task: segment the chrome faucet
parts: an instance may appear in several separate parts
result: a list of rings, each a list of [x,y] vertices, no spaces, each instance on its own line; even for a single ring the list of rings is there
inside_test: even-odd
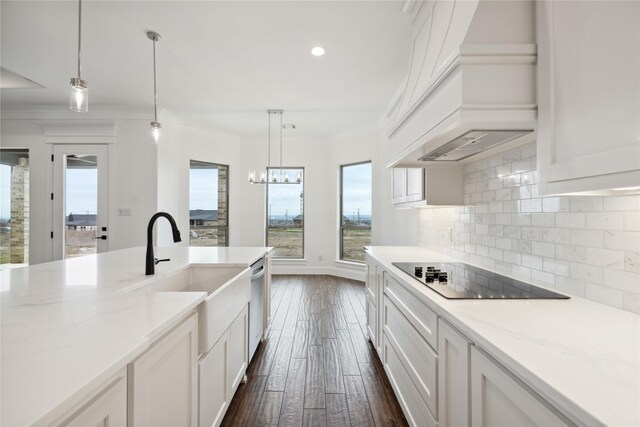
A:
[[[165,217],[170,223],[172,230],[173,238],[174,242],[181,242],[181,237],[180,232],[173,217],[169,214],[165,212],[158,212],[152,216],[149,222],[147,232],[146,264],[145,273],[147,275],[153,275],[155,272],[155,267],[159,262],[170,261],[170,259],[162,259],[160,260],[154,257],[153,246],[153,237],[152,233],[155,222],[159,217]]]

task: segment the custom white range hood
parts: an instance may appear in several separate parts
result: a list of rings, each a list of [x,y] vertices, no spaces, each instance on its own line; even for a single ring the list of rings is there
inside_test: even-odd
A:
[[[388,167],[428,166],[429,162],[457,162],[486,151],[495,151],[500,147],[505,149],[532,139],[525,137],[535,130],[537,110],[536,85],[535,4],[531,1],[492,1],[486,0],[464,1],[437,0],[439,1],[406,1],[405,10],[413,16],[413,50],[408,74],[386,115],[385,131],[390,143]]]

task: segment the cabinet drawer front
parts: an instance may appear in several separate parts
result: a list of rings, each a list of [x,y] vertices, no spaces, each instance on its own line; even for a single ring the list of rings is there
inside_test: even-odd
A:
[[[376,348],[377,341],[376,337],[377,331],[377,309],[376,305],[372,302],[371,298],[367,297],[366,299],[367,317],[367,329],[370,340]]]
[[[437,418],[437,370],[438,356],[397,308],[389,298],[385,298],[384,332],[402,363],[405,369],[410,375],[415,387],[435,418]]]
[[[420,301],[398,282],[387,274],[385,277],[385,292],[390,299],[431,346],[437,350],[438,346],[437,331],[437,314]]]
[[[60,424],[61,426],[70,427],[98,426],[109,427],[125,427],[127,424],[127,387],[126,372],[123,370],[121,375],[116,379],[104,390],[100,392],[89,405],[84,407],[70,419]]]
[[[390,347],[388,337],[385,337],[384,344],[385,362],[384,367],[393,388],[409,424],[416,427],[436,427],[437,423],[431,415],[427,406],[420,396],[411,380],[410,376],[404,368],[400,359],[391,345]]]
[[[526,386],[476,348],[472,347],[471,351],[472,425],[481,427],[485,426],[510,425],[564,426],[573,425]]]

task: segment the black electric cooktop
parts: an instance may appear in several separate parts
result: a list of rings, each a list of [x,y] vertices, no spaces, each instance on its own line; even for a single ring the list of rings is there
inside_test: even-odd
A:
[[[552,291],[493,272],[463,263],[454,262],[448,263],[427,263],[393,262],[392,264],[421,283],[448,299],[569,299],[569,297]]]

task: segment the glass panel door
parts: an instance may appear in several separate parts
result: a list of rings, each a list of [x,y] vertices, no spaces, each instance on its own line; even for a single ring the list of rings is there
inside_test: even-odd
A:
[[[54,251],[54,259],[71,258],[108,251],[108,224],[107,209],[108,193],[107,189],[108,157],[108,149],[106,145],[55,145],[54,152],[54,227],[53,233]]]

